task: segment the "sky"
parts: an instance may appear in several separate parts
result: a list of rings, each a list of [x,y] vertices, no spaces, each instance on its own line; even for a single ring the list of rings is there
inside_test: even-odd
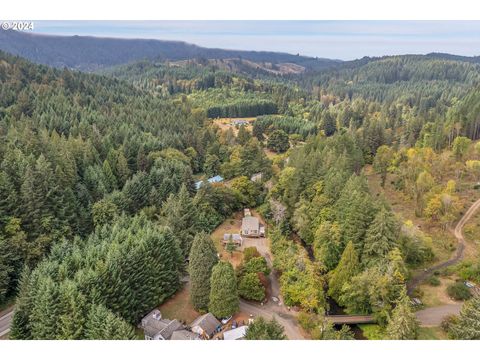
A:
[[[317,57],[346,60],[350,60],[367,56],[376,56],[406,54],[425,54],[431,52],[441,52],[469,56],[480,55],[480,21],[330,21],[320,21],[34,21],[35,33],[63,35],[87,35],[104,37],[158,39],[163,40],[178,40],[206,47],[243,50],[274,51]]]

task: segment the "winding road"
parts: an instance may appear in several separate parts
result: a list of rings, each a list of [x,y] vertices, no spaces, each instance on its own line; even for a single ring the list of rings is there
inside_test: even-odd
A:
[[[463,259],[465,246],[465,240],[463,234],[463,228],[466,223],[474,214],[480,207],[480,199],[479,199],[471,205],[471,206],[463,216],[458,222],[454,230],[454,235],[458,241],[458,245],[456,253],[449,260],[435,265],[427,269],[423,272],[415,276],[408,282],[407,286],[408,294],[411,295],[413,291],[419,284],[425,280],[434,273],[434,272],[456,264]]]
[[[465,244],[465,240],[463,234],[463,228],[468,221],[480,207],[480,199],[473,203],[456,225],[454,229],[454,235],[458,242],[457,252],[447,261],[437,264],[429,268],[425,271],[413,277],[407,285],[407,289],[410,296],[417,286],[434,273],[434,272],[456,264],[462,260],[464,256]],[[461,303],[457,304],[451,304],[428,308],[418,311],[416,314],[417,319],[421,325],[426,327],[433,326],[440,326],[443,319],[449,315],[458,315],[462,307]]]
[[[273,269],[272,256],[268,239],[266,238],[258,238],[256,239],[246,239],[246,246],[255,246],[261,255],[265,257],[268,265],[272,270],[269,275],[270,291],[270,296],[279,299],[279,302],[274,302],[270,298],[268,302],[263,305],[257,303],[240,300],[240,309],[242,312],[256,316],[261,316],[267,319],[275,318],[284,328],[286,336],[290,340],[303,340],[305,338],[297,322],[296,314],[293,310],[289,310],[283,303],[283,300],[280,291],[279,277],[277,271]]]

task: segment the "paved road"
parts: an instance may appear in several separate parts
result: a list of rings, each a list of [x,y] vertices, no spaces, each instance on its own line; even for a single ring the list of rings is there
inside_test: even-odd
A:
[[[444,318],[449,315],[458,315],[462,307],[461,303],[457,304],[451,304],[434,307],[427,308],[423,310],[416,312],[417,319],[423,327],[431,327],[440,326]]]
[[[440,270],[455,264],[462,260],[464,255],[465,244],[465,240],[462,232],[463,228],[466,223],[480,207],[480,199],[478,199],[467,211],[459,221],[456,226],[454,230],[454,235],[458,241],[458,245],[457,250],[453,257],[446,261],[442,263],[435,265],[431,267],[425,271],[415,276],[411,279],[407,285],[407,289],[410,296],[414,289],[421,283],[433,274],[435,271]]]
[[[0,317],[0,338],[8,334],[10,330],[10,324],[12,320],[13,316],[13,310],[5,314]]]

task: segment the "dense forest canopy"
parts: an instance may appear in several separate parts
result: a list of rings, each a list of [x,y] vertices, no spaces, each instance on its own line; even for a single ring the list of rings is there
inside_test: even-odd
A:
[[[220,261],[208,233],[241,208],[257,208],[268,222],[273,258],[285,304],[301,309],[299,320],[314,339],[352,338],[348,329],[335,330],[323,317],[332,299],[348,313],[372,314],[390,338],[417,338],[416,326],[405,288],[411,272],[437,259],[436,242],[398,217],[388,200],[372,191],[367,169],[379,176],[381,189],[389,186],[413,203],[415,216],[447,229],[459,217],[459,186],[463,179],[479,181],[480,148],[474,141],[480,139],[480,66],[477,59],[438,54],[367,58],[341,63],[281,54],[211,50],[179,43],[82,38],[37,37],[1,31],[0,37],[21,40],[13,52],[52,66],[37,65],[19,57],[0,51],[0,304],[17,299],[11,337],[19,339],[133,339],[135,326],[143,315],[172,296],[180,287],[180,279],[190,272],[194,308],[227,317],[237,310],[239,297],[261,302],[267,294],[262,282],[270,269],[258,254],[234,270],[228,261]],[[305,67],[305,71],[281,73],[281,63],[289,62]],[[103,69],[96,74],[77,72],[72,69]],[[220,175],[224,182],[210,184],[206,179]],[[412,332],[399,331],[404,323],[411,325]],[[32,53],[32,41],[42,50]],[[44,56],[48,49],[55,50],[49,59]],[[125,43],[134,44],[125,55]],[[221,302],[228,295],[228,304]]]

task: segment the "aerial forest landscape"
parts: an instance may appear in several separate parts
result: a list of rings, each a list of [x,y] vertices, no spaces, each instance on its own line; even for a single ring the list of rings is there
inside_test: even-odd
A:
[[[480,46],[471,53],[434,44],[426,49],[401,47],[382,42],[382,48],[306,43],[286,41],[299,30],[370,26],[373,31],[430,27],[429,32],[472,26],[480,37],[480,22],[448,24],[388,22],[218,22],[66,22],[46,21],[16,23],[2,21],[0,32],[0,340],[480,340]],[[271,29],[278,33],[270,44],[253,33]],[[166,32],[154,37],[138,32],[159,28]]]

